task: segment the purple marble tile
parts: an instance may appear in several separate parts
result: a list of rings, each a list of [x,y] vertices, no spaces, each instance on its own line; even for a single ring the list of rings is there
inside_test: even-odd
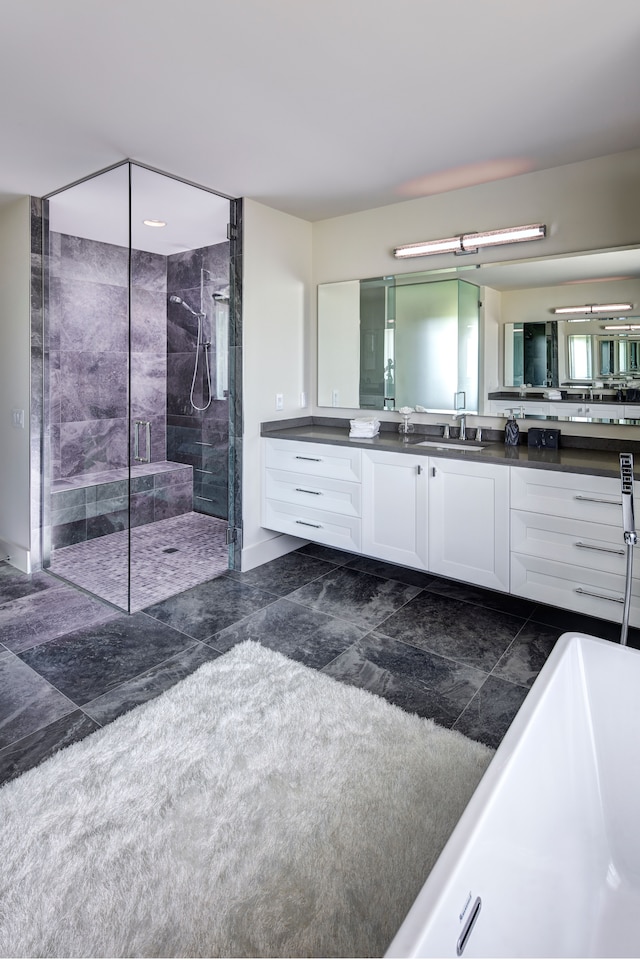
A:
[[[161,520],[190,512],[193,508],[193,488],[191,483],[178,483],[155,491],[154,512],[154,520]]]
[[[105,351],[128,351],[128,298],[126,289],[106,284],[77,280],[65,280],[60,286],[60,349],[73,351],[94,350],[98,347]]]
[[[140,250],[133,250],[131,261],[131,277],[133,287],[137,290],[143,289],[148,291],[166,293],[167,267],[166,258],[162,255]]]
[[[167,303],[164,291],[147,290],[134,286],[131,291],[131,348],[133,352],[150,353],[166,352],[167,342]]]
[[[127,193],[123,191],[123,201],[122,238],[121,245],[115,245],[79,237],[63,234],[59,238],[59,256],[57,262],[57,275],[66,279],[85,280],[93,282],[114,285],[126,288],[128,284],[129,263],[128,246],[128,226],[126,212],[126,199]]]
[[[102,420],[60,424],[60,476],[65,477],[77,474],[94,473],[107,470],[112,467],[126,467],[128,450],[127,437],[127,419]]]

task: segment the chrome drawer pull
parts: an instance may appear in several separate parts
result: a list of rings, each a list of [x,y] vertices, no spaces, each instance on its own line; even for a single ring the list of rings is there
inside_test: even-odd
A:
[[[609,548],[588,544],[580,542],[575,542],[575,547],[618,555],[624,556],[625,552],[623,549]]]
[[[303,488],[295,488],[295,491],[319,496],[323,495],[321,491],[316,491]]]
[[[577,587],[574,592],[581,594],[618,603],[624,603],[624,597],[613,597],[609,596],[599,593],[587,590],[581,587]]]
[[[575,495],[574,499],[582,501],[604,504],[611,505],[622,506],[622,501],[615,501],[601,498],[589,497],[581,495]]]
[[[302,521],[300,520],[296,520],[295,523],[301,525],[312,527],[317,529],[321,529],[322,525],[309,522]]]
[[[295,455],[295,459],[309,461],[318,462],[322,462],[321,458],[303,456],[299,455]]]

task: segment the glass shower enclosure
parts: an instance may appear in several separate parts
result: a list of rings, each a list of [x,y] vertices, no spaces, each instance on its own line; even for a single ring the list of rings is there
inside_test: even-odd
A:
[[[44,354],[42,551],[43,567],[129,613],[159,601],[228,569],[229,360],[229,307],[234,294],[230,280],[230,199],[128,160],[50,195],[43,204],[44,282]]]

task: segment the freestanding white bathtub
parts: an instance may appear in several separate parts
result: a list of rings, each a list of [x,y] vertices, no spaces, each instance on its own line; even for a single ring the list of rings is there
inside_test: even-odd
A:
[[[387,953],[387,957],[589,957],[640,957],[640,651],[584,635],[566,634],[559,639]]]

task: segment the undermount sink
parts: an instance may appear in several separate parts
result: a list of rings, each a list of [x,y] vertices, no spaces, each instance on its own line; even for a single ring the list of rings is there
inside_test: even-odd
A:
[[[479,452],[484,449],[484,445],[472,442],[468,443],[454,441],[452,442],[440,440],[431,441],[427,440],[416,443],[415,446],[423,446],[443,451],[452,450],[472,451]]]

